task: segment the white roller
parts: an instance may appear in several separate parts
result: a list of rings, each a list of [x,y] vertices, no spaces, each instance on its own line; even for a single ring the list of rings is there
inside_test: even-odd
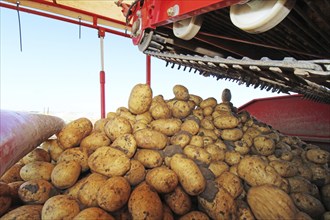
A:
[[[230,6],[230,18],[233,24],[237,27],[249,33],[255,34],[264,32],[269,30],[274,27],[282,21],[289,13],[295,4],[295,0],[253,0],[243,4],[238,4]]]
[[[202,16],[195,16],[190,18],[189,18],[179,21],[173,23],[173,31],[175,36],[181,39],[187,40],[191,40],[199,31],[201,27],[203,20]]]

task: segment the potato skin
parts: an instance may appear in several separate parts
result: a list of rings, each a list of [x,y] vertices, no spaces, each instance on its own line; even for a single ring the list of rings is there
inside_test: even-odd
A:
[[[26,220],[28,219],[41,220],[41,217],[42,205],[24,205],[19,207],[18,207],[10,211],[1,217],[1,220],[13,220],[11,219],[20,220]]]
[[[81,167],[81,171],[84,172],[88,170],[89,170],[88,160],[88,156],[87,152],[78,147],[73,147],[75,148],[66,149],[59,157],[57,163],[65,162],[70,161],[76,161]]]
[[[168,136],[172,136],[173,135],[179,131],[182,123],[181,120],[173,118],[169,119],[159,119],[155,120],[150,123],[151,128],[164,134]]]
[[[192,211],[180,217],[179,220],[198,220],[196,219],[201,220],[208,220],[210,219],[207,214],[204,213],[200,211]]]
[[[127,179],[130,184],[130,185],[134,186],[139,184],[140,183],[145,180],[146,172],[146,170],[144,166],[140,161],[133,159],[131,159],[131,163],[130,170],[126,173],[124,177]]]
[[[60,145],[63,149],[67,149],[73,147],[78,146],[82,140],[84,138],[89,135],[92,131],[93,127],[93,125],[89,119],[83,117],[75,120],[69,123],[59,132],[58,137],[58,138]]]
[[[150,107],[152,99],[152,91],[149,85],[147,84],[136,84],[131,91],[128,102],[128,107],[131,113],[136,114],[141,114],[147,111]]]
[[[237,128],[232,128],[234,129],[226,129],[222,130],[221,134],[221,138],[224,140],[231,141],[236,141],[241,139],[243,135],[243,134],[242,130]]]
[[[17,181],[21,181],[22,179],[20,175],[20,169],[25,165],[23,164],[16,163],[11,167],[1,176],[0,181],[2,181],[6,183],[9,183]]]
[[[38,161],[34,161],[22,167],[20,171],[20,175],[23,180],[26,181],[34,179],[41,179],[50,180],[51,178],[51,173],[54,167],[54,165],[48,162]]]
[[[20,186],[18,190],[18,195],[21,200],[25,203],[31,205],[33,205],[44,204],[49,198],[58,194],[57,190],[54,187],[51,183],[45,180],[41,179],[33,179],[35,180],[30,180],[25,182],[21,185]]]
[[[253,139],[253,144],[256,150],[259,154],[264,156],[268,156],[274,153],[275,147],[275,142],[271,139],[265,136],[258,136]]]
[[[155,150],[147,149],[139,149],[136,153],[134,157],[134,159],[138,160],[141,164],[142,163],[145,168],[153,168],[161,166],[162,162],[163,164],[163,160],[162,156],[159,151]]]
[[[128,209],[133,219],[143,219],[158,220],[163,218],[163,205],[159,196],[157,192],[153,191],[151,187],[150,187],[147,183],[143,182],[137,186],[132,192],[130,197],[128,201]]]
[[[157,167],[152,169],[147,172],[146,178],[146,182],[151,186],[159,193],[168,193],[174,190],[178,184],[178,178],[175,172],[167,167],[165,166],[160,166],[162,167]]]
[[[240,178],[234,174],[228,171],[224,171],[220,176],[215,179],[215,182],[222,187],[235,199],[243,192],[243,186],[242,182]]]
[[[104,128],[104,130],[107,136],[109,137],[112,142],[117,138],[122,135],[127,134],[131,134],[133,130],[131,125],[129,121],[125,118],[124,117],[116,116],[116,117],[112,119],[107,122]]]
[[[175,96],[176,99],[179,100],[185,101],[189,100],[190,97],[188,89],[185,86],[181,85],[175,85],[173,88],[173,92]]]
[[[146,149],[157,149],[159,150],[164,149],[167,143],[167,136],[164,134],[158,131],[152,129],[146,128],[147,129],[142,129],[135,132],[134,135],[138,147]]]
[[[120,176],[125,174],[130,168],[130,161],[126,154],[119,150],[111,147],[108,147],[104,146],[106,147],[101,147],[96,150],[88,159],[88,164],[91,170],[109,177],[116,176]]]
[[[110,138],[106,135],[104,131],[102,131],[96,130],[98,131],[94,131],[89,135],[82,140],[80,144],[80,148],[87,152],[88,155],[90,155],[98,148],[104,146],[110,146],[111,142]]]
[[[107,220],[115,220],[115,218],[108,213],[102,209],[98,207],[89,207],[91,208],[87,208],[79,212],[73,219],[74,220],[86,220],[90,219]]]
[[[291,193],[290,195],[294,203],[299,210],[306,213],[310,216],[315,219],[319,219],[325,211],[325,209],[321,201],[314,197],[306,193]]]
[[[165,194],[164,195],[164,200],[166,203],[175,214],[179,215],[183,215],[190,211],[192,207],[192,203],[191,198],[183,189],[179,184],[172,192]]]
[[[49,153],[45,150],[41,148],[35,148],[35,149],[23,157],[22,160],[24,164],[27,164],[34,161],[41,161],[50,162],[51,160]]]
[[[170,164],[171,169],[177,174],[180,183],[186,192],[190,195],[194,196],[199,194],[204,191],[204,190],[206,186],[206,181],[197,165],[192,160],[188,158],[184,158],[183,156],[179,154],[175,154],[172,158]]]
[[[311,149],[306,152],[306,158],[310,161],[319,164],[325,164],[329,162],[330,162],[330,153],[324,150],[320,149]]]
[[[73,219],[80,211],[79,205],[75,199],[67,195],[58,195],[53,197],[52,197],[46,201],[42,209],[42,211],[41,215],[42,219],[48,219],[50,220],[55,219],[53,220],[60,219]]]
[[[54,185],[55,186],[60,189],[66,189],[74,185],[77,181],[79,177],[81,172],[81,168],[80,164],[76,161],[71,160],[73,161],[65,161],[57,163],[53,170],[51,174],[51,181]]]
[[[111,147],[118,149],[125,153],[128,156],[126,157],[132,158],[135,153],[137,148],[137,144],[135,139],[133,135],[131,134],[126,134],[119,136],[111,145]]]
[[[188,145],[184,147],[183,153],[189,158],[193,160],[198,161],[198,163],[205,164],[203,165],[208,165],[210,164],[212,159],[211,154],[204,149],[205,148],[200,148],[193,145]]]
[[[97,204],[102,208],[107,211],[112,212],[117,210],[124,206],[127,202],[129,198],[131,191],[131,187],[128,181],[123,177],[115,176],[117,177],[112,177],[110,178],[102,185],[97,193]]]
[[[221,115],[215,118],[214,119],[214,124],[217,128],[222,129],[229,129],[237,127],[239,123],[240,122],[238,118],[231,114],[224,114],[226,115]]]

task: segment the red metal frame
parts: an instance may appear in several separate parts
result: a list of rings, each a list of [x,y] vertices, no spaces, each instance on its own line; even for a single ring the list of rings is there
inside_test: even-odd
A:
[[[151,56],[147,55],[146,56],[146,82],[150,87],[151,85]]]
[[[145,0],[142,7],[141,7],[139,3],[132,9],[134,10],[132,18],[133,22],[138,19],[137,11],[140,11],[141,16],[142,20],[141,29],[143,31],[149,28],[154,29],[157,27],[161,26],[180,20],[212,11],[242,2],[242,0],[210,0],[204,1],[200,0],[198,1],[176,0],[168,0],[164,1],[156,0]],[[132,37],[134,45],[138,45],[143,36],[141,33],[138,37]],[[171,10],[174,6],[179,9],[178,13],[171,14]]]

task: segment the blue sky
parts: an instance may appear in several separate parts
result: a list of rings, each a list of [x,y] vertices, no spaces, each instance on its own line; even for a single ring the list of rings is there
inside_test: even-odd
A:
[[[31,14],[20,12],[21,19],[23,52],[20,51],[17,11],[0,7],[1,55],[1,93],[0,108],[18,111],[43,111],[48,108],[51,113],[62,112],[100,112],[99,78],[100,64],[100,43],[97,30],[88,28],[82,26],[81,39],[79,39],[79,27],[76,25]],[[105,67],[106,77],[106,112],[113,111],[122,106],[126,107],[130,91],[135,84],[145,82],[146,58],[133,44],[130,39],[113,35],[107,33],[104,40]],[[165,62],[152,57],[152,67],[151,85],[154,95],[162,94],[166,99],[173,98],[172,89],[174,85],[179,84],[186,86],[190,93],[198,95],[203,98],[214,97],[220,102],[221,93],[224,88],[231,89],[233,105],[238,107],[253,99],[280,95],[284,95],[259,90],[223,80],[219,81],[213,78],[207,78],[200,75],[165,67]]]

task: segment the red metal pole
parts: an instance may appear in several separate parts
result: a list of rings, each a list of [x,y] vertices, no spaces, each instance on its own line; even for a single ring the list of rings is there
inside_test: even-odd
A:
[[[150,87],[151,83],[151,56],[147,55],[146,56],[146,82]]]
[[[98,32],[100,40],[101,58],[101,63],[100,80],[100,88],[101,106],[101,118],[105,118],[105,79],[104,62],[104,50],[103,42],[105,34],[105,32],[103,29],[99,29],[99,32]]]

